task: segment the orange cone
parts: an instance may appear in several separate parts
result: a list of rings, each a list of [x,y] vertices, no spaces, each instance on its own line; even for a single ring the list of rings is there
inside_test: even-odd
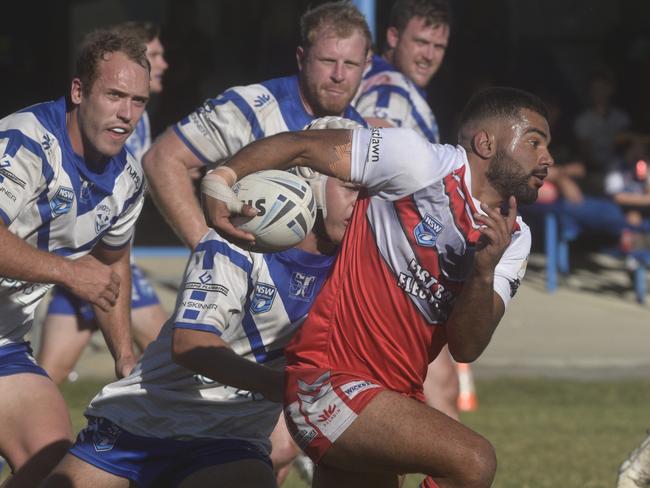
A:
[[[465,363],[457,363],[459,380],[459,393],[457,401],[458,410],[465,412],[478,410],[478,403],[472,372],[469,364]]]

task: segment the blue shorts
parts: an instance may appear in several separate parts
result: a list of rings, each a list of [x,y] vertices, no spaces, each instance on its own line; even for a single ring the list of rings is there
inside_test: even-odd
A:
[[[44,369],[37,364],[32,354],[33,353],[29,342],[23,342],[10,344],[0,347],[0,376],[7,376],[22,373],[32,373],[49,377]]]
[[[206,467],[219,465],[246,459],[256,459],[267,463],[272,470],[271,460],[264,452],[254,445],[246,441],[234,439],[201,439],[185,441],[138,436],[131,434],[105,418],[89,417],[88,426],[80,432],[75,443],[69,452],[84,461],[106,472],[131,480],[141,487],[176,486],[193,473]]]
[[[81,320],[88,322],[94,321],[95,317],[94,311],[91,305],[87,302],[82,300],[63,288],[59,287],[55,287],[51,300],[48,307],[47,314],[75,315]],[[145,276],[140,268],[131,264],[132,283],[131,308],[136,309],[160,303],[154,289]]]

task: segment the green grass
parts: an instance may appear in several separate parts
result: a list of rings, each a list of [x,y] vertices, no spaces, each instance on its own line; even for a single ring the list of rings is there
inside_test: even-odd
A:
[[[650,426],[650,380],[584,382],[563,380],[525,379],[498,379],[477,381],[479,410],[462,416],[463,422],[489,439],[496,448],[499,464],[494,487],[499,488],[611,488],[614,484],[618,467],[627,454],[645,437],[645,429]],[[75,432],[85,425],[83,411],[89,400],[99,391],[102,383],[81,380],[64,386],[63,393],[70,407]],[[292,472],[284,486],[288,488],[303,488],[307,486]],[[415,488],[421,476],[412,475],[405,484],[405,488]]]

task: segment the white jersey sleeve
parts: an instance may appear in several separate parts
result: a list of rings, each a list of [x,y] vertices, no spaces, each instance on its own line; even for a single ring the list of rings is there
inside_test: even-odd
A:
[[[510,300],[515,294],[525,274],[531,245],[531,235],[529,227],[524,223],[521,217],[517,217],[516,222],[520,228],[513,233],[510,245],[506,249],[495,270],[494,283],[494,289],[501,298],[506,307]]]
[[[102,243],[108,246],[118,248],[122,247],[132,241],[135,230],[135,225],[144,205],[144,194],[142,191],[135,199],[135,201],[129,205],[106,234],[102,237]]]
[[[417,125],[412,119],[411,113],[413,108],[411,103],[406,94],[401,92],[394,92],[390,94],[389,100],[386,106],[380,106],[378,99],[380,96],[380,92],[376,91],[360,97],[355,105],[358,112],[365,118],[375,118],[384,119],[394,127],[403,128],[410,128],[417,129]]]
[[[375,195],[386,200],[393,201],[415,192],[441,179],[462,164],[463,159],[458,157],[458,149],[448,145],[431,144],[412,129],[383,128],[353,130],[351,161],[351,180],[366,187],[371,195]]]
[[[216,98],[206,100],[204,104],[187,117],[174,126],[176,133],[197,157],[210,166],[230,156],[249,143],[266,135],[288,130],[282,118],[277,101],[273,95],[264,85],[257,84],[248,86],[231,88]]]
[[[243,313],[246,299],[249,293],[248,286],[253,268],[253,262],[248,253],[224,240],[211,230],[195,249],[189,262],[179,296],[174,321],[174,327],[210,332],[221,336],[231,324],[238,324],[240,321],[232,318]]]
[[[18,130],[10,130],[4,131],[0,126],[0,154],[2,154],[0,161],[0,217],[6,226],[14,221],[23,208],[38,197],[37,193],[44,188],[43,171],[49,167],[40,144],[35,141],[26,134]],[[31,119],[29,114],[16,114],[5,120],[16,119],[19,124],[21,119]]]
[[[123,199],[123,204],[122,211],[102,238],[102,243],[110,247],[123,247],[132,241],[135,230],[135,225],[144,205],[145,185],[144,173],[141,164],[136,160],[134,156],[127,152],[127,156],[125,170],[120,176],[115,187],[115,193],[121,195]],[[98,211],[100,217],[102,213],[102,205],[98,205]]]

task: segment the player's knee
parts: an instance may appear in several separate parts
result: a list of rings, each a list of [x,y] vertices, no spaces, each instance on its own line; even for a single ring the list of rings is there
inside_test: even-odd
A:
[[[497,463],[495,451],[491,443],[484,438],[480,437],[470,446],[464,454],[463,465],[461,473],[462,479],[458,485],[468,488],[483,488],[491,486],[496,472]]]
[[[291,441],[290,437],[285,438],[277,439],[273,439],[272,450],[270,456],[274,469],[277,470],[293,461],[298,454],[298,447]]]

